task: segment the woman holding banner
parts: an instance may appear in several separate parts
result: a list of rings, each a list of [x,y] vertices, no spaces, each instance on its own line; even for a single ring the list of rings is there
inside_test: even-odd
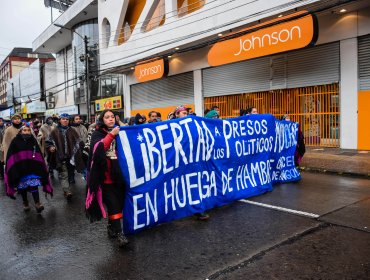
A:
[[[107,217],[103,202],[106,206],[108,211],[108,224],[107,228],[109,237],[116,238],[119,248],[124,246],[129,242],[122,231],[121,220],[123,216],[124,184],[116,153],[116,143],[115,138],[118,134],[120,129],[116,125],[114,113],[107,109],[102,112],[99,117],[96,124],[96,128],[91,137],[91,141],[88,168],[87,183],[88,181],[88,190],[86,200],[86,213],[91,222]]]

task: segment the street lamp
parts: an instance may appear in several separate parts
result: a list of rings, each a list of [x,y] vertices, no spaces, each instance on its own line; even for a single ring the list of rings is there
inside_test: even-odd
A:
[[[74,30],[71,29],[59,24],[55,23],[53,24],[56,26],[65,29],[69,30],[74,33],[78,35],[79,37],[83,39],[85,50],[85,54],[84,56],[80,56],[80,60],[85,62],[85,81],[86,79],[85,88],[86,97],[87,117],[87,121],[90,122],[91,116],[90,106],[89,87],[89,63],[88,44],[88,39],[87,35],[83,36]]]

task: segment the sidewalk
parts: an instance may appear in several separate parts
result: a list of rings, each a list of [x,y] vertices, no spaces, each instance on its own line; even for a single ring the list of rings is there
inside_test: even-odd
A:
[[[335,148],[320,148],[306,147],[306,152],[300,165],[301,169],[307,171],[313,171],[334,173],[344,175],[348,175],[359,176],[363,177],[370,178],[370,151],[366,151],[350,150]]]

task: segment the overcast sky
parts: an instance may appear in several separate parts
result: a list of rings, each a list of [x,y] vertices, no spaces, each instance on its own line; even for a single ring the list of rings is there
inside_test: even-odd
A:
[[[32,48],[32,42],[39,35],[51,24],[50,8],[46,8],[44,5],[44,0],[0,0],[0,64],[14,47],[28,47]],[[53,9],[53,15],[54,21],[60,14],[58,10]]]

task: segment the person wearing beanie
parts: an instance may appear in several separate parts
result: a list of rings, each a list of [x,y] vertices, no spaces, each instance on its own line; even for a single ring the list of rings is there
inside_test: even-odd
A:
[[[205,116],[205,118],[219,118],[219,114],[216,110],[212,110],[208,112]]]
[[[2,142],[4,135],[6,127],[4,123],[4,119],[2,118],[0,118],[0,179],[3,179],[4,177],[4,160],[5,162],[4,155],[2,146]]]
[[[181,118],[186,117],[188,116],[188,112],[187,108],[181,105],[182,106],[179,106],[175,109],[174,114],[175,118]]]
[[[4,155],[4,159],[8,158],[7,157],[7,153],[9,146],[11,142],[15,137],[18,133],[22,125],[21,118],[22,120],[21,115],[17,114],[14,114],[11,118],[11,126],[6,129],[4,135],[3,139],[2,144]],[[34,137],[36,137],[34,134],[33,130],[31,128],[31,132]]]
[[[28,201],[27,194],[29,191],[32,195],[37,213],[41,213],[44,209],[44,207],[40,201],[38,186],[42,186],[44,192],[53,195],[53,190],[48,173],[44,158],[39,147],[37,140],[31,133],[32,129],[30,123],[26,123],[20,128],[18,133],[12,141],[9,147],[6,160],[5,177],[4,182],[6,193],[10,198],[15,199],[16,190],[22,196],[24,209],[25,213],[31,210]]]
[[[58,170],[58,177],[66,199],[69,200],[72,198],[71,185],[68,178],[75,166],[77,172],[81,172],[85,169],[82,159],[82,155],[81,151],[83,146],[83,143],[76,131],[69,126],[70,116],[64,113],[60,115],[60,119],[56,128],[52,130],[49,137],[46,141],[46,149],[49,153],[49,163],[52,168]]]

